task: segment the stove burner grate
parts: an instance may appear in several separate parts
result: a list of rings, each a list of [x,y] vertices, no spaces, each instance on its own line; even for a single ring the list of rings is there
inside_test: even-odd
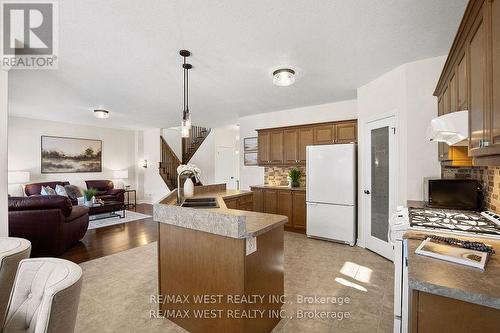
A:
[[[494,223],[479,214],[479,213],[468,211],[441,209],[417,208],[409,208],[410,225],[419,227],[440,229],[453,230],[483,234],[500,235],[500,226]]]

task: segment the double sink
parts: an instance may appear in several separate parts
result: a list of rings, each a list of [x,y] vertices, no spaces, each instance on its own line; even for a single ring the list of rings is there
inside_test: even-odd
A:
[[[219,205],[216,198],[212,197],[208,197],[206,198],[195,198],[185,199],[183,203],[180,205],[181,207],[194,208],[219,208]]]

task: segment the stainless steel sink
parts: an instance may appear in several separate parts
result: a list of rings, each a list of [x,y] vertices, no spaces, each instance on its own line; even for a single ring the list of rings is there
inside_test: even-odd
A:
[[[210,198],[201,198],[185,199],[185,200],[181,205],[181,207],[196,208],[219,208],[218,202],[217,202],[216,198]]]

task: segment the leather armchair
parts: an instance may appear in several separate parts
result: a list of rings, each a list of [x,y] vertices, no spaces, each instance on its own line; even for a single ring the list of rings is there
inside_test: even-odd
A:
[[[121,189],[114,189],[114,185],[112,181],[108,180],[90,180],[85,182],[88,189],[92,188],[98,191],[96,197],[104,201],[113,201],[124,202],[124,196],[125,190]]]
[[[50,256],[59,256],[67,249],[82,239],[88,228],[89,219],[88,208],[83,206],[72,206],[71,202],[68,198],[61,196],[52,196],[11,197],[8,199],[9,229],[9,236],[28,239],[32,245],[31,257]]]

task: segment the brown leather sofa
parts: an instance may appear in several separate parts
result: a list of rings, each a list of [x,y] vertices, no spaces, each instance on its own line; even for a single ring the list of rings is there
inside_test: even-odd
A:
[[[121,189],[114,189],[114,185],[112,181],[108,180],[89,180],[85,182],[88,189],[97,189],[98,193],[95,198],[105,201],[115,201],[124,202],[124,194],[125,190]]]
[[[52,182],[48,182],[34,183],[25,185],[25,192],[27,196],[40,195],[42,186],[44,187],[48,186],[52,188],[53,190],[58,185],[64,186],[69,185],[70,185],[70,183],[66,181],[56,181]],[[74,200],[70,199],[73,205],[77,205],[77,200]]]
[[[9,197],[8,202],[9,228],[9,236],[28,239],[32,245],[31,257],[50,256],[59,256],[66,250],[83,238],[88,228],[89,219],[88,208],[83,206],[73,206],[71,202],[67,197],[51,195],[47,196],[15,197]]]

